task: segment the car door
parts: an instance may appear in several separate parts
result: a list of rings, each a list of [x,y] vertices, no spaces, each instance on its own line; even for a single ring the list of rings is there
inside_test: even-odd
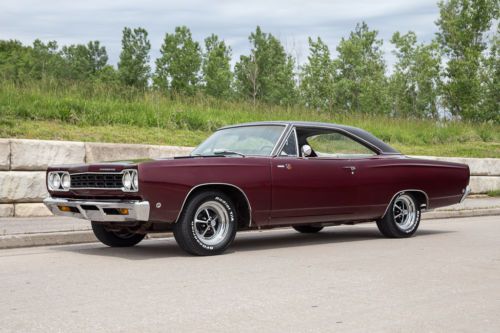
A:
[[[338,133],[330,130],[320,129],[306,129],[298,128],[292,130],[279,155],[272,159],[271,165],[272,185],[272,201],[271,224],[294,224],[354,219],[357,207],[359,203],[358,197],[359,185],[357,180],[354,162],[350,155],[331,154],[330,146],[338,146],[338,142],[330,142],[339,140]],[[314,144],[314,157],[300,156],[299,147],[308,144]],[[320,148],[325,152],[320,152]]]

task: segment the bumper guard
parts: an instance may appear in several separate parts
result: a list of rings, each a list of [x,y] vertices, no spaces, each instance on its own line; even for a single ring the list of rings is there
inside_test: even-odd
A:
[[[471,188],[470,185],[467,185],[461,198],[460,203],[462,203],[471,192]]]
[[[75,200],[49,197],[44,200],[44,203],[54,215],[73,217],[92,221],[105,222],[148,221],[150,210],[150,206],[148,201],[97,201]],[[69,207],[63,211],[60,207]]]

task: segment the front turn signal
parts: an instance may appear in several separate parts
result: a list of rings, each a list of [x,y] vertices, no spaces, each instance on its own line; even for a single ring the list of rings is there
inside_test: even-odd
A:
[[[59,210],[65,212],[71,212],[71,208],[68,206],[58,206]]]
[[[121,214],[119,215],[127,215],[129,214],[129,210],[126,208],[121,208],[119,210],[118,208],[118,212]]]

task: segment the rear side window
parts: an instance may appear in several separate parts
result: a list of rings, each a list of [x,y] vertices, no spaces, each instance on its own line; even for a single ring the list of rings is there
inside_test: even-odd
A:
[[[345,158],[360,158],[373,156],[377,154],[358,142],[342,134],[335,132],[328,133],[324,133],[311,136],[307,138],[307,142],[311,147],[318,157]]]

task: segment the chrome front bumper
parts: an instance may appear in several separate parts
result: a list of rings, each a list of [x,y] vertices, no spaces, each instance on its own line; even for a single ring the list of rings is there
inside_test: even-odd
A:
[[[54,198],[49,197],[44,200],[44,204],[49,208],[54,215],[67,216],[101,222],[116,222],[139,221],[149,221],[150,206],[148,201],[95,201],[77,200]],[[118,212],[123,209],[128,209],[127,214],[123,215]],[[70,211],[62,211],[59,207],[69,207]]]
[[[471,192],[471,190],[470,185],[467,185],[461,198],[460,203],[462,203]]]

